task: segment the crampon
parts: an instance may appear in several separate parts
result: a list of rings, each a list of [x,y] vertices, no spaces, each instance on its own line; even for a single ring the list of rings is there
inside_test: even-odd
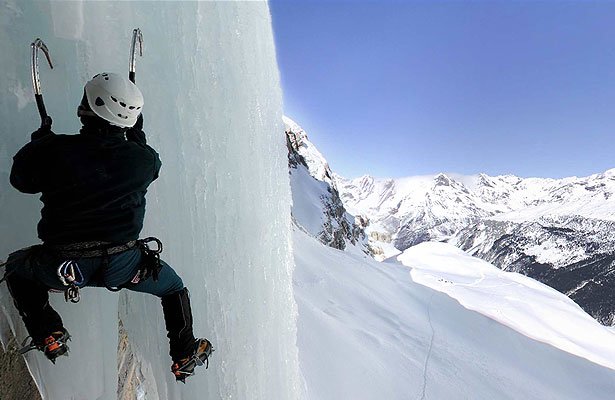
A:
[[[21,349],[19,351],[20,354],[24,354],[32,350],[41,350],[54,365],[57,358],[63,355],[68,355],[69,348],[67,343],[70,339],[70,334],[65,330],[52,332],[50,335],[39,342],[31,341],[30,344],[26,345]]]
[[[185,358],[173,363],[171,370],[175,376],[176,380],[185,383],[185,379],[190,376],[194,375],[194,371],[197,366],[206,365],[206,369],[208,368],[209,362],[208,358],[214,350],[210,342],[206,339],[197,339],[195,346],[195,353],[189,357]]]

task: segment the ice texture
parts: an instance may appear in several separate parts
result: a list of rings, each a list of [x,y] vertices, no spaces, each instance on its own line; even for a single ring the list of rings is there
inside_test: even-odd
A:
[[[135,399],[293,399],[301,397],[296,337],[296,309],[292,289],[293,264],[290,234],[290,199],[280,86],[267,2],[79,2],[0,0],[0,133],[0,187],[1,258],[13,250],[35,243],[40,206],[36,196],[19,194],[8,183],[12,155],[23,145],[40,122],[32,94],[29,66],[31,41],[40,36],[50,48],[55,68],[51,72],[41,56],[40,69],[45,102],[57,133],[76,133],[80,125],[75,115],[85,82],[100,71],[127,73],[131,29],[141,27],[145,38],[145,55],[137,61],[136,81],[145,96],[145,129],[150,144],[160,152],[164,167],[149,193],[145,229],[141,236],[156,235],[166,244],[163,258],[175,268],[191,291],[196,335],[210,338],[216,349],[208,370],[202,368],[184,385],[176,384],[169,370],[168,347],[159,300],[153,296],[123,292],[119,295],[100,289],[87,288],[79,305],[65,304],[61,295],[52,295],[52,303],[62,315],[73,336],[70,357],[62,357],[54,367],[37,352],[28,353],[26,361],[45,399],[117,399],[118,315],[122,319],[137,365],[139,379]],[[27,335],[3,284],[0,293],[2,338],[5,343],[11,329],[20,341]]]

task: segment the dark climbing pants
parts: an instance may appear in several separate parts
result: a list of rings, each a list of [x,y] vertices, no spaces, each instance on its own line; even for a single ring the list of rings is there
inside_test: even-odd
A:
[[[63,260],[50,253],[38,250],[30,253],[24,251],[23,255],[9,258],[7,283],[11,294],[29,333],[35,342],[41,341],[51,333],[63,329],[62,320],[58,314],[49,303],[48,289],[62,290],[66,289],[56,273]],[[99,287],[116,288],[120,287],[139,292],[150,293],[163,299],[177,297],[185,291],[182,280],[169,265],[162,261],[158,280],[154,281],[152,277],[137,283],[130,283],[138,273],[141,260],[141,250],[134,249],[123,252],[105,257],[80,258],[74,260],[77,264],[82,280],[78,287],[92,286]],[[193,340],[189,338],[185,341]]]

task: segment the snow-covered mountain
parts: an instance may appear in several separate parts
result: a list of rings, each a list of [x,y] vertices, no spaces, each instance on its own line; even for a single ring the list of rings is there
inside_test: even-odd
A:
[[[315,146],[309,141],[306,133],[300,126],[288,117],[283,117],[285,128],[289,158],[290,179],[293,199],[292,214],[293,220],[297,226],[326,245],[343,250],[347,245],[358,246],[365,252],[369,252],[361,218],[357,219],[346,211],[340,197],[330,168],[325,159]]]
[[[471,257],[451,245],[433,243],[415,246],[403,252],[398,261],[391,259],[385,264],[376,262],[352,245],[341,252],[324,248],[312,238],[330,246],[320,235],[333,192],[349,183],[334,175],[324,158],[296,123],[285,119],[289,144],[294,221],[297,227],[294,237],[295,263],[295,297],[299,306],[298,337],[301,366],[310,398],[325,399],[352,398],[360,399],[397,398],[553,399],[608,398],[611,391],[588,392],[586,382],[575,373],[588,371],[571,353],[605,366],[609,370],[593,370],[604,377],[591,376],[601,382],[610,382],[614,365],[607,354],[615,354],[615,336],[610,329],[602,327],[572,301],[556,291],[522,275],[500,271],[486,262]],[[500,199],[510,199],[511,195],[488,184],[490,177],[452,178],[442,174],[437,176],[405,179],[401,186],[422,188],[423,192],[411,190],[400,200],[398,182],[365,177],[355,183],[364,189],[351,194],[342,190],[342,197],[361,199],[357,202],[345,201],[348,211],[364,216],[375,248],[387,240],[393,241],[404,219],[401,212],[409,210],[417,224],[429,218],[433,225],[433,232],[448,238],[456,238],[459,231],[497,214],[512,211],[513,206],[497,204]],[[362,213],[354,205],[361,201],[371,204],[370,213]],[[517,199],[509,200],[510,204],[533,203],[517,192]],[[609,236],[595,225],[595,240],[604,240]],[[580,251],[574,254],[563,251],[568,261],[575,256],[583,258],[587,253]],[[425,196],[423,212],[411,212]],[[487,319],[461,308],[459,304],[491,318]],[[479,195],[467,187],[483,187]],[[421,285],[448,294],[443,296]]]
[[[367,229],[372,246],[382,259],[393,256],[412,246],[425,241],[449,241],[472,254],[491,262],[502,269],[521,272],[548,284],[573,298],[587,311],[602,323],[610,325],[615,323],[615,282],[613,278],[615,239],[611,232],[615,226],[615,170],[580,178],[574,177],[561,179],[521,178],[510,175],[493,177],[483,174],[472,176],[444,174],[396,179],[377,179],[367,176],[350,180],[334,175],[344,203],[349,210],[370,220]]]
[[[615,364],[615,333],[599,324],[573,302],[557,291],[519,274],[501,271],[486,262],[470,256],[450,244],[427,243],[409,248],[395,260],[379,263],[366,254],[360,246],[333,246],[323,231],[324,226],[336,226],[339,233],[343,224],[350,224],[353,218],[344,211],[342,224],[330,214],[330,208],[342,210],[336,190],[339,184],[324,158],[297,124],[285,118],[288,142],[295,229],[293,243],[296,268],[294,276],[295,296],[298,306],[298,338],[299,356],[308,398],[319,399],[472,399],[606,399],[610,397]],[[508,209],[484,201],[480,208],[471,202],[481,199],[456,180],[442,175],[434,177],[435,194],[458,193],[468,202],[452,201],[460,225],[446,233],[450,237],[471,223]],[[400,207],[382,195],[373,197],[375,214],[384,202],[393,210]],[[394,192],[393,185],[365,178],[363,184]],[[385,240],[395,234],[368,226],[373,238]],[[432,194],[433,204],[439,204],[441,209],[429,210],[447,217],[448,205]],[[394,218],[384,212],[380,224],[395,223]]]
[[[369,232],[390,236],[396,248],[402,251],[415,244],[429,240],[445,240],[474,221],[486,219],[521,222],[538,219],[543,216],[565,216],[576,215],[596,219],[615,220],[615,173],[614,169],[604,173],[582,178],[549,179],[531,178],[524,179],[510,175],[493,177],[483,174],[475,176],[464,176],[449,174],[392,179],[377,179],[367,176],[350,180],[334,175],[342,200],[351,213],[366,216],[370,221]]]
[[[506,209],[485,201],[461,182],[443,174],[431,177],[416,177],[396,180],[390,179],[379,180],[367,176],[352,180],[346,180],[336,175],[336,179],[342,200],[352,214],[365,216],[369,221],[368,232],[375,248],[383,248],[381,259],[392,255],[390,251],[396,253],[420,242],[437,239],[447,238],[462,228],[476,220]],[[397,250],[385,247],[380,243],[392,243]]]

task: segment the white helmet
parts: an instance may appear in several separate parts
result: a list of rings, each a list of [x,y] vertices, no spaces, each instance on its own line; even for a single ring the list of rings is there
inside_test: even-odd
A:
[[[94,76],[85,86],[85,92],[90,109],[98,116],[113,125],[121,127],[130,127],[134,126],[144,104],[142,93],[134,83],[116,73],[102,73]]]

